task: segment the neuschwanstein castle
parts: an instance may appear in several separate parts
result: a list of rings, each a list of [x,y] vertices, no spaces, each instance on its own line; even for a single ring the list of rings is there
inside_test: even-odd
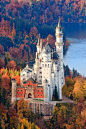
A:
[[[60,24],[60,19],[56,28],[56,37],[55,48],[54,50],[48,42],[48,40],[44,47],[42,47],[42,40],[39,35],[37,46],[36,45],[37,49],[36,55],[35,62],[32,69],[28,67],[28,64],[21,72],[21,86],[17,86],[16,84],[16,80],[14,78],[12,81],[12,102],[13,102],[22,98],[26,99],[30,98],[35,99],[41,99],[45,101],[51,101],[52,99],[53,91],[55,88],[56,85],[59,99],[62,99],[62,88],[64,84],[64,78],[63,61],[63,35]]]

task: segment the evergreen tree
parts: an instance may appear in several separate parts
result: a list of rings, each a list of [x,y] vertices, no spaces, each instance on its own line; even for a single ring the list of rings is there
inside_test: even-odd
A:
[[[55,90],[54,88],[52,100],[54,101],[58,100],[58,97],[57,88],[55,84]]]

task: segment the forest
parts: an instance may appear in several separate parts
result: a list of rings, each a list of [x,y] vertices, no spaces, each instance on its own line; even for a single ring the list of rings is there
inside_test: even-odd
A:
[[[61,104],[57,104],[52,113],[52,118],[46,121],[44,121],[43,116],[41,113],[40,115],[38,110],[37,114],[35,114],[32,113],[28,105],[28,102],[22,99],[18,101],[13,105],[12,103],[11,105],[11,88],[12,84],[11,83],[11,79],[14,78],[17,80],[17,85],[20,85],[20,75],[21,69],[19,70],[16,69],[17,67],[16,63],[14,61],[10,61],[12,62],[12,66],[7,68],[4,67],[0,69],[0,96],[1,100],[0,109],[0,128],[3,129],[44,129],[56,129],[54,128],[63,129],[78,129],[76,128],[81,129],[81,127],[84,129],[85,129],[86,125],[86,78],[81,76],[76,70],[71,71],[68,67],[69,66],[64,66],[65,76],[65,84],[62,89],[62,94],[73,100],[77,103],[75,104],[67,103]]]
[[[65,84],[62,89],[62,93],[67,97],[75,101],[76,103],[77,104],[72,104],[68,103],[64,104],[57,104],[52,114],[52,118],[46,121],[44,121],[42,113],[40,116],[39,112],[38,110],[37,114],[33,114],[30,109],[28,105],[28,102],[22,99],[18,101],[13,105],[11,103],[11,89],[12,85],[11,81],[14,77],[17,81],[17,85],[21,85],[20,80],[20,74],[21,70],[25,67],[27,62],[32,65],[30,61],[34,62],[36,49],[36,46],[39,34],[40,33],[42,39],[43,45],[43,47],[46,43],[48,37],[49,42],[53,48],[54,47],[55,39],[55,29],[57,25],[58,21],[58,17],[60,16],[61,23],[72,23],[76,22],[82,23],[86,23],[86,4],[85,0],[25,0],[27,1],[21,0],[1,0],[0,5],[0,101],[1,99],[0,108],[0,129],[86,129],[86,78],[78,73],[77,70],[73,69],[72,72],[69,67],[64,65]],[[64,47],[64,55],[68,49],[69,43],[65,34],[65,31],[63,27],[62,29],[63,33]],[[51,99],[55,100],[55,98]]]

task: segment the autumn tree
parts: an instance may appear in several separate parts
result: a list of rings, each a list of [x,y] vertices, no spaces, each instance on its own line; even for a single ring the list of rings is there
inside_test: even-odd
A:
[[[16,112],[15,108],[11,107],[9,109],[10,122],[12,128],[15,127],[13,128],[17,128],[18,124],[18,114]]]
[[[5,64],[4,58],[0,58],[0,68],[2,68],[6,65]]]
[[[38,33],[38,31],[36,27],[32,27],[30,30],[29,36],[30,34],[31,39],[35,39],[33,38],[36,37]]]
[[[15,78],[17,81],[17,85],[20,85],[20,76],[18,75],[16,75]]]
[[[55,84],[55,88],[53,92],[53,96],[52,100],[55,100],[53,101],[58,100],[58,94],[56,85]]]
[[[16,62],[13,60],[12,60],[8,62],[6,67],[9,69],[16,69]]]
[[[27,118],[28,118],[29,121],[30,119],[30,110],[28,105],[28,101],[26,101],[23,99],[22,99],[18,101],[17,106],[18,114],[20,118],[24,118],[22,117]]]
[[[83,94],[82,88],[81,88],[83,84],[82,83],[82,82],[77,79],[77,80],[74,86],[73,92],[73,96],[74,100],[79,101],[80,98],[83,97],[84,97]]]
[[[15,26],[13,22],[13,24],[12,35],[13,36],[17,35],[16,34]]]
[[[5,121],[6,123],[7,119],[7,114],[6,116],[7,111],[5,106],[1,103],[0,106],[0,115],[2,119],[1,120],[1,127],[4,128],[6,127]]]
[[[11,89],[10,88],[10,79],[7,73],[3,74],[3,75],[1,79],[2,83],[2,87],[6,89],[7,90]]]
[[[0,43],[0,54],[4,54],[4,48]]]

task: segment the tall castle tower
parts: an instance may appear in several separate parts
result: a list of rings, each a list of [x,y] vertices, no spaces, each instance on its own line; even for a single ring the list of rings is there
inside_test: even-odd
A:
[[[60,16],[59,19],[58,26],[56,28],[56,40],[55,44],[56,48],[56,52],[58,53],[59,57],[60,68],[59,77],[59,83],[60,81],[59,86],[59,91],[63,91],[61,90],[63,85],[64,85],[64,76],[63,63],[63,44],[64,46],[63,39],[63,35],[62,30],[60,24]],[[62,93],[59,92],[60,99],[62,99]]]
[[[17,89],[16,80],[14,79],[12,79],[12,97],[11,101],[13,104],[16,100],[16,87]]]
[[[41,53],[42,49],[42,39],[40,39],[40,35],[39,33],[39,37],[37,45],[37,52],[38,54]]]

